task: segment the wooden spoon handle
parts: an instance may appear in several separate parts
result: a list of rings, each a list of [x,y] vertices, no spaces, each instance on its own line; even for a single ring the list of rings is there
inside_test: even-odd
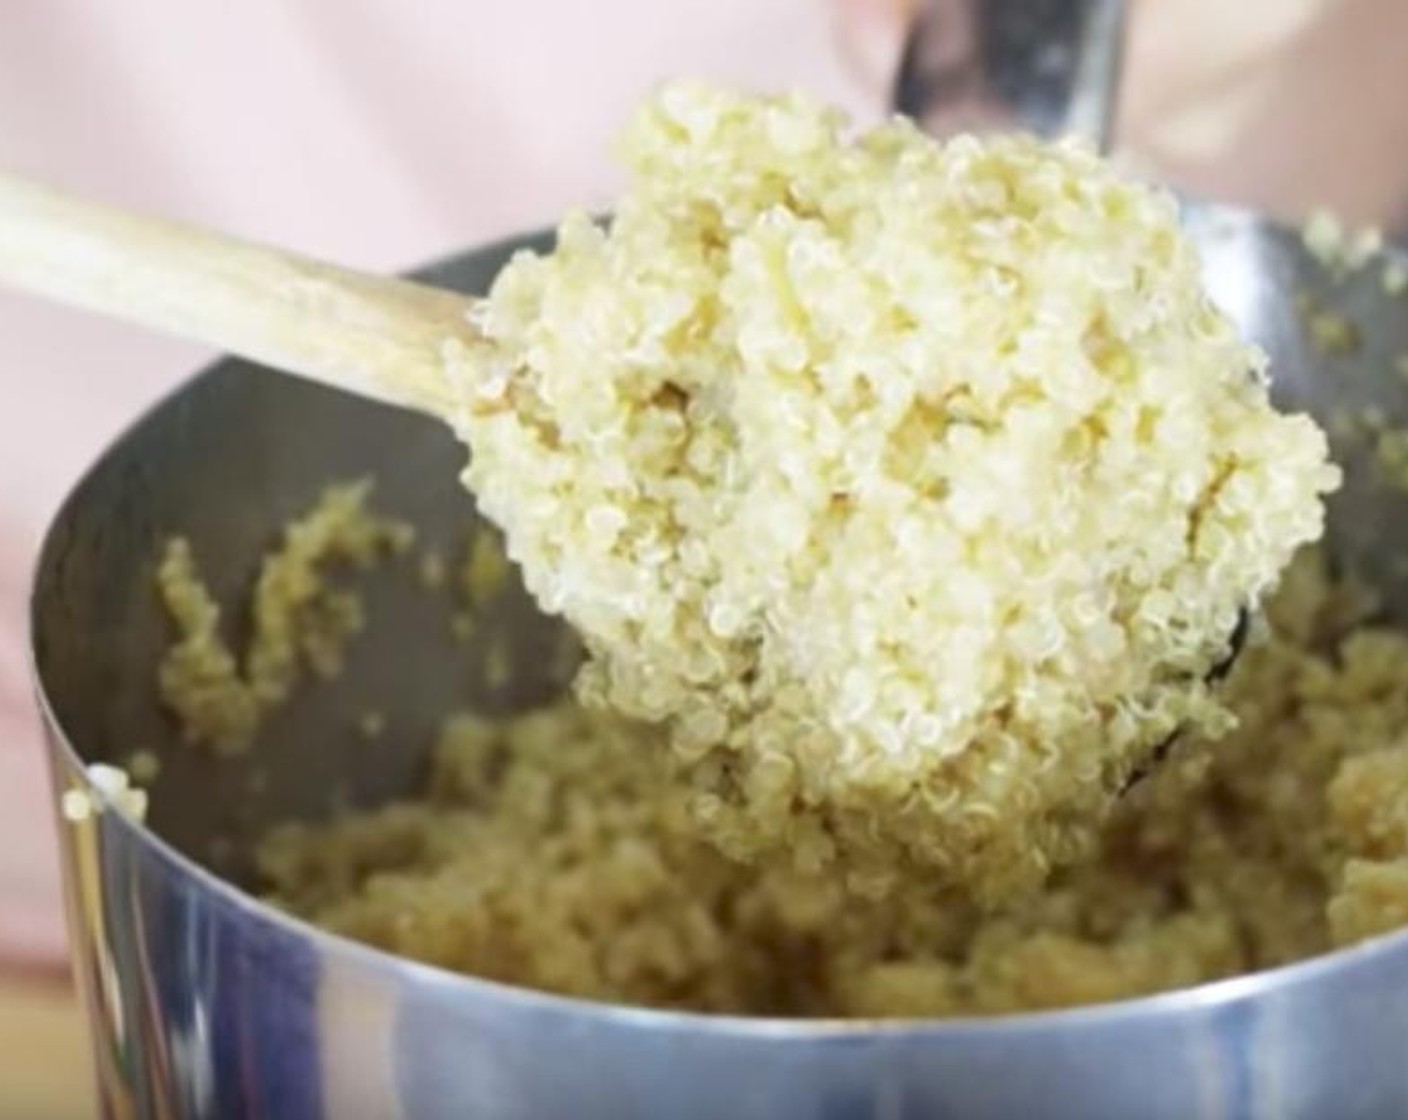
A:
[[[462,295],[408,281],[365,274],[178,224],[140,216],[78,200],[16,177],[0,174],[0,281],[38,295],[173,334],[365,396],[441,416],[449,415],[454,404],[442,354],[448,343],[473,344],[477,337],[466,317],[476,301]]]

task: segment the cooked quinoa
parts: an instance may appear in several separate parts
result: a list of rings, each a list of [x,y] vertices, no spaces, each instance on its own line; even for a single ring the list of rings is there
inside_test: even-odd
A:
[[[1171,195],[1128,179],[1085,148],[1015,136],[936,142],[902,119],[855,135],[839,114],[798,96],[764,99],[688,85],[670,87],[640,112],[623,143],[632,179],[608,229],[574,213],[548,256],[522,252],[501,272],[477,320],[492,356],[461,370],[466,402],[455,423],[474,451],[465,479],[500,526],[535,598],[583,634],[590,656],[578,682],[584,703],[663,726],[696,825],[734,859],[789,859],[799,874],[829,869],[854,890],[877,895],[915,872],[1000,898],[1087,852],[1118,790],[1178,728],[1225,731],[1230,719],[1206,679],[1225,656],[1241,610],[1259,602],[1297,547],[1322,532],[1321,494],[1336,485],[1322,433],[1308,417],[1278,415],[1268,402],[1264,359],[1210,302]]]
[[[1301,294],[1295,302],[1304,328],[1313,346],[1318,353],[1327,357],[1355,355],[1362,347],[1362,334],[1357,324],[1343,313],[1324,306],[1308,295]]]
[[[421,584],[426,591],[439,591],[445,586],[447,578],[447,570],[443,556],[437,551],[433,549],[426,551],[421,558],[418,571]]]
[[[366,507],[371,484],[363,481],[329,487],[310,511],[286,526],[281,547],[264,557],[250,610],[250,639],[243,657],[237,657],[221,627],[221,610],[203,583],[190,542],[178,537],[168,541],[158,564],[157,583],[165,608],[179,636],[159,666],[159,692],[164,703],[179,720],[185,738],[223,753],[236,753],[249,745],[265,712],[283,703],[306,671],[327,679],[340,672],[344,645],[365,625],[361,597],[328,578],[328,569],[343,565],[364,571],[383,556],[404,553],[414,540],[409,525],[374,514]]]
[[[159,778],[161,770],[160,756],[152,750],[145,748],[140,748],[129,754],[123,768],[133,783],[139,786],[149,786]]]
[[[509,587],[513,566],[506,553],[502,535],[491,526],[482,523],[469,535],[463,561],[458,574],[458,592],[462,608],[450,618],[451,630],[457,640],[468,641],[475,637],[479,622],[493,604]]]
[[[1339,278],[1345,278],[1357,272],[1382,255],[1384,242],[1382,232],[1371,226],[1349,231],[1341,218],[1330,210],[1319,209],[1313,212],[1302,228],[1302,240],[1308,253],[1325,269]],[[1387,265],[1384,274],[1384,288],[1392,294],[1392,274]]]
[[[263,843],[258,859],[276,901],[298,915],[385,949],[471,974],[596,999],[700,1010],[793,1015],[918,1016],[997,1013],[1094,1002],[1165,990],[1289,962],[1408,924],[1408,636],[1368,623],[1376,608],[1370,596],[1330,579],[1318,551],[1300,557],[1269,608],[1271,636],[1247,649],[1227,684],[1238,727],[1218,742],[1191,740],[1122,803],[1102,831],[1093,863],[1059,872],[1042,891],[987,913],[920,870],[908,869],[883,900],[857,899],[834,876],[775,861],[762,867],[736,863],[698,839],[657,730],[569,702],[497,726],[469,715],[449,721],[424,798],[316,826],[282,827]]]
[[[86,775],[93,788],[93,792],[80,788],[65,790],[60,800],[60,811],[65,820],[73,824],[79,824],[103,812],[110,806],[139,823],[145,818],[148,805],[148,793],[132,784],[132,777],[125,769],[101,763],[94,763],[85,768]]]
[[[1408,270],[1403,263],[1395,259],[1390,259],[1385,262],[1381,275],[1381,285],[1386,295],[1397,296],[1408,290]]]

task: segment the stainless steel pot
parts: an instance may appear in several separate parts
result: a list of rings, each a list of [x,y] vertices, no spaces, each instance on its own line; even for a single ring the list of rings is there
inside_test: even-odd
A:
[[[380,621],[357,647],[344,680],[301,698],[274,721],[249,758],[218,760],[178,744],[156,705],[152,673],[165,628],[152,592],[152,561],[163,535],[178,530],[191,536],[219,593],[237,593],[276,526],[334,478],[373,473],[384,506],[412,518],[429,538],[449,540],[473,525],[472,505],[453,480],[462,453],[436,425],[237,362],[220,362],[169,398],[111,447],[65,503],[43,547],[33,598],[34,652],[57,794],[89,787],[82,767],[147,747],[163,757],[148,829],[110,811],[76,823],[59,815],[77,974],[92,1014],[103,1098],[109,1115],[220,1117],[766,1118],[1095,1117],[1383,1117],[1408,1115],[1408,934],[1301,965],[1172,995],[1091,1009],[980,1021],[898,1024],[769,1021],[658,1013],[557,998],[442,973],[341,940],[283,916],[241,892],[240,845],[273,820],[326,813],[330,791],[363,805],[415,787],[434,719],[462,700],[473,654],[446,640],[443,620],[395,579],[372,587],[371,609]],[[1191,209],[1218,298],[1272,354],[1282,399],[1322,416],[1371,404],[1408,419],[1408,387],[1389,373],[1392,357],[1408,347],[1408,303],[1385,296],[1374,268],[1332,293],[1295,238],[1231,210]],[[1408,499],[1380,482],[1363,448],[1340,445],[1350,482],[1334,504],[1333,539],[1342,558],[1367,572],[1399,607],[1408,603],[1400,565]],[[474,698],[491,711],[531,704],[555,687],[537,668],[554,627],[519,596],[490,623],[513,637],[517,671],[510,691]],[[1312,350],[1284,292],[1302,288],[1332,300],[1362,325],[1362,351],[1329,361]],[[481,291],[518,241],[474,251],[432,272],[437,281]],[[376,749],[349,746],[349,719],[373,702],[400,732]]]

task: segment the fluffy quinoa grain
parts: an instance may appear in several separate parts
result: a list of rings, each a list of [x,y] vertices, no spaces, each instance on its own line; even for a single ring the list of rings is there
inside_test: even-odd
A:
[[[988,911],[910,868],[883,899],[856,898],[829,874],[804,872],[782,860],[761,867],[735,863],[698,838],[656,730],[567,702],[496,726],[468,716],[448,723],[424,799],[319,825],[280,828],[263,843],[258,859],[277,903],[296,914],[386,949],[472,974],[592,998],[658,1006],[745,1013],[898,1017],[988,1014],[1104,1001],[1185,986],[1300,959],[1408,924],[1408,636],[1367,624],[1376,606],[1360,589],[1331,580],[1317,553],[1300,558],[1270,606],[1271,637],[1246,651],[1227,684],[1238,727],[1220,743],[1188,741],[1120,806],[1101,831],[1092,863],[1059,871],[1041,891]]]
[[[182,537],[168,540],[157,569],[157,583],[166,610],[180,637],[164,656],[158,674],[160,696],[179,721],[186,740],[206,744],[223,753],[237,752],[250,742],[259,721],[259,704],[241,674],[238,664],[220,632],[220,610],[200,578],[189,542]]]
[[[134,751],[128,756],[123,768],[129,776],[132,782],[140,786],[149,786],[159,778],[161,770],[161,761],[159,756],[151,749],[141,748]]]
[[[798,96],[763,100],[685,84],[668,88],[640,112],[623,144],[632,180],[608,230],[579,213],[565,220],[551,255],[519,254],[500,274],[478,320],[491,345],[457,424],[475,452],[465,479],[499,525],[533,595],[583,634],[590,653],[579,687],[588,703],[667,726],[675,763],[689,778],[695,823],[737,859],[790,858],[800,870],[832,868],[861,892],[882,893],[911,867],[1000,898],[1086,852],[1126,777],[1178,728],[1225,729],[1228,716],[1204,680],[1226,656],[1239,611],[1259,602],[1297,546],[1321,534],[1321,495],[1337,483],[1322,434],[1308,418],[1279,415],[1268,403],[1263,359],[1209,302],[1171,195],[1127,179],[1086,149],[1012,136],[935,142],[901,119],[853,136],[840,115]]]
[[[463,562],[459,570],[457,588],[463,608],[450,617],[451,632],[458,641],[466,642],[473,638],[484,615],[509,586],[512,564],[507,555],[501,534],[488,525],[480,524],[468,538]]]
[[[1327,357],[1348,356],[1356,353],[1362,348],[1362,334],[1356,323],[1340,312],[1326,308],[1307,295],[1302,294],[1296,302],[1304,328],[1313,346],[1318,353]]]
[[[130,776],[124,769],[101,763],[94,763],[86,767],[86,774],[94,789],[94,793],[78,788],[66,790],[60,800],[60,810],[64,818],[71,823],[78,824],[112,807],[138,823],[144,820],[148,806],[147,792],[132,785]]]
[[[1302,228],[1302,240],[1308,253],[1322,266],[1341,279],[1356,273],[1381,254],[1384,242],[1382,232],[1374,227],[1364,227],[1353,231],[1347,230],[1341,219],[1330,210],[1320,209],[1313,213]],[[1386,271],[1384,287],[1392,294]]]
[[[460,575],[460,589],[470,611],[481,611],[503,592],[511,574],[512,566],[505,552],[501,535],[486,526],[481,526],[474,532],[467,545],[465,560]]]
[[[447,579],[447,568],[443,557],[438,551],[428,550],[423,555],[419,563],[418,573],[421,585],[426,591],[438,591],[444,587]]]
[[[201,580],[189,542],[179,537],[168,541],[157,567],[157,584],[165,608],[179,636],[162,661],[158,676],[161,699],[180,722],[185,738],[223,753],[238,753],[249,745],[265,712],[283,703],[306,670],[327,679],[341,671],[343,647],[365,624],[360,596],[328,580],[328,569],[343,565],[364,571],[384,556],[404,554],[414,540],[409,525],[372,514],[366,507],[370,486],[366,481],[329,487],[310,511],[286,526],[281,546],[263,559],[250,610],[251,639],[242,659],[235,656],[221,631],[220,610]]]

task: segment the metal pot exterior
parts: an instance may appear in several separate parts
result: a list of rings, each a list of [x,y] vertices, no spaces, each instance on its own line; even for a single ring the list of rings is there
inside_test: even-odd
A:
[[[901,1120],[938,1117],[1169,1118],[1376,1118],[1408,1115],[1408,937],[1396,936],[1300,966],[1167,996],[1075,1011],[967,1022],[887,1024],[752,1020],[660,1013],[568,1000],[447,974],[338,939],[282,915],[230,884],[247,876],[240,847],[274,820],[328,812],[329,792],[358,805],[414,789],[433,721],[462,698],[466,652],[446,641],[435,618],[388,585],[368,592],[391,630],[373,626],[341,681],[281,715],[248,759],[217,761],[176,742],[155,701],[152,677],[164,630],[150,587],[154,550],[166,532],[188,531],[219,595],[235,592],[271,529],[331,479],[371,472],[388,511],[408,516],[430,533],[468,530],[474,511],[453,480],[462,453],[432,424],[236,363],[221,363],[158,407],[110,450],[69,499],[46,540],[35,590],[32,635],[61,835],[76,973],[91,1013],[103,1104],[108,1117],[467,1117],[521,1120],[693,1117]],[[1289,288],[1323,283],[1294,241],[1233,212],[1199,208],[1189,215],[1208,256],[1216,294],[1271,353],[1285,399],[1326,415],[1333,404],[1374,403],[1408,417],[1408,390],[1374,365],[1408,347],[1408,311],[1391,309],[1372,277],[1336,295],[1365,323],[1364,376],[1347,382],[1307,349],[1285,299],[1250,278],[1276,276]],[[1340,449],[1352,476],[1336,507],[1334,538],[1341,554],[1380,582],[1392,603],[1407,602],[1392,556],[1408,499],[1381,488],[1350,447]],[[59,810],[64,791],[88,788],[84,763],[121,760],[139,745],[163,757],[149,830],[111,810],[73,822]],[[520,670],[509,693],[476,697],[488,711],[523,707],[551,691],[531,670],[556,628],[519,599],[497,623],[512,637]],[[397,747],[350,754],[330,731],[355,697],[386,694],[393,726],[407,729]],[[482,291],[508,253],[533,239],[472,252],[431,273],[440,282]]]
[[[1385,1118],[1403,1115],[1408,1096],[1408,950],[1401,938],[1286,972],[1126,1005],[976,1023],[895,1025],[789,1023],[642,1012],[543,996],[443,974],[336,939],[279,916],[181,860],[129,822],[110,812],[77,825],[62,821],[76,967],[92,1017],[103,1101],[109,1116],[492,1118],[496,1120],[715,1120],[905,1120],[936,1117],[1189,1120],[1193,1118]],[[65,746],[55,737],[50,755],[60,784],[83,785]]]

